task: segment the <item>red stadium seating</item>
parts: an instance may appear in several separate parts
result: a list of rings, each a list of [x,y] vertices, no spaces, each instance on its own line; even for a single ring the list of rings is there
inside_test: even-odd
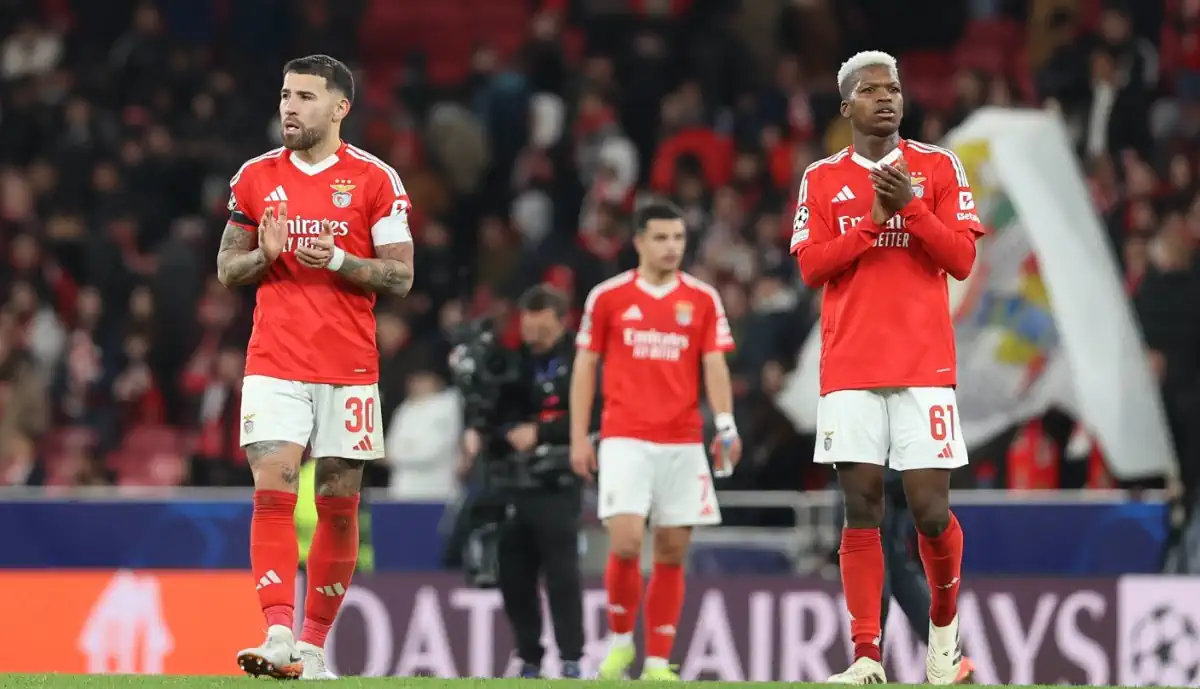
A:
[[[463,0],[438,0],[434,2],[414,2],[410,0],[373,0],[365,13],[360,35],[364,59],[368,65],[393,66],[402,62],[409,53],[420,51],[426,53],[430,81],[436,85],[450,85],[460,81],[469,74],[472,54],[477,46],[484,44],[493,46],[503,58],[512,57],[527,37],[530,14],[525,0],[491,0],[485,4]]]

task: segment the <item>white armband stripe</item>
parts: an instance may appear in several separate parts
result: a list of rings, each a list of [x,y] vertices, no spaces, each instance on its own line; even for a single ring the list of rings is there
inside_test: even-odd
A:
[[[412,242],[412,237],[406,213],[382,217],[371,229],[373,243],[376,247],[388,244]]]

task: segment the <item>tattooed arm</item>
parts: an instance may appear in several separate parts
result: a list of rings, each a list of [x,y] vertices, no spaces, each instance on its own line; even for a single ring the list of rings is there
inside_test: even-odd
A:
[[[377,258],[363,258],[346,252],[343,262],[336,271],[349,281],[366,290],[403,297],[409,293],[413,282],[413,244],[409,242],[395,242],[376,247]]]
[[[230,222],[224,229],[217,258],[217,272],[220,282],[227,287],[233,287],[257,283],[267,270],[270,264],[262,248],[257,246],[256,232],[247,230]]]

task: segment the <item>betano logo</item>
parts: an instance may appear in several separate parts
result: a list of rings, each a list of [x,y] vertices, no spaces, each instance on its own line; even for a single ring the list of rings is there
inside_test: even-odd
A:
[[[21,592],[5,602],[8,624],[0,625],[0,673],[110,673],[200,675],[237,675],[237,666],[231,660],[240,648],[260,642],[264,628],[252,577],[247,571],[9,571],[0,572],[0,588]]]
[[[121,570],[115,574],[93,607],[78,640],[80,650],[86,655],[88,673],[142,673],[159,674],[163,672],[166,657],[174,648],[174,642],[163,615],[160,589],[156,577]]]

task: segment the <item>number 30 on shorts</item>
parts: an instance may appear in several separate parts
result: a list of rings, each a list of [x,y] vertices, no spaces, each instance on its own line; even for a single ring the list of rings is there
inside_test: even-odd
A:
[[[956,440],[957,433],[956,428],[957,423],[954,405],[935,405],[930,407],[929,412],[930,433],[933,440],[942,441],[947,439]]]
[[[371,397],[365,399],[357,397],[351,397],[346,399],[345,407],[349,415],[345,423],[346,430],[351,433],[358,433],[363,432],[370,433],[374,432],[375,399]]]

